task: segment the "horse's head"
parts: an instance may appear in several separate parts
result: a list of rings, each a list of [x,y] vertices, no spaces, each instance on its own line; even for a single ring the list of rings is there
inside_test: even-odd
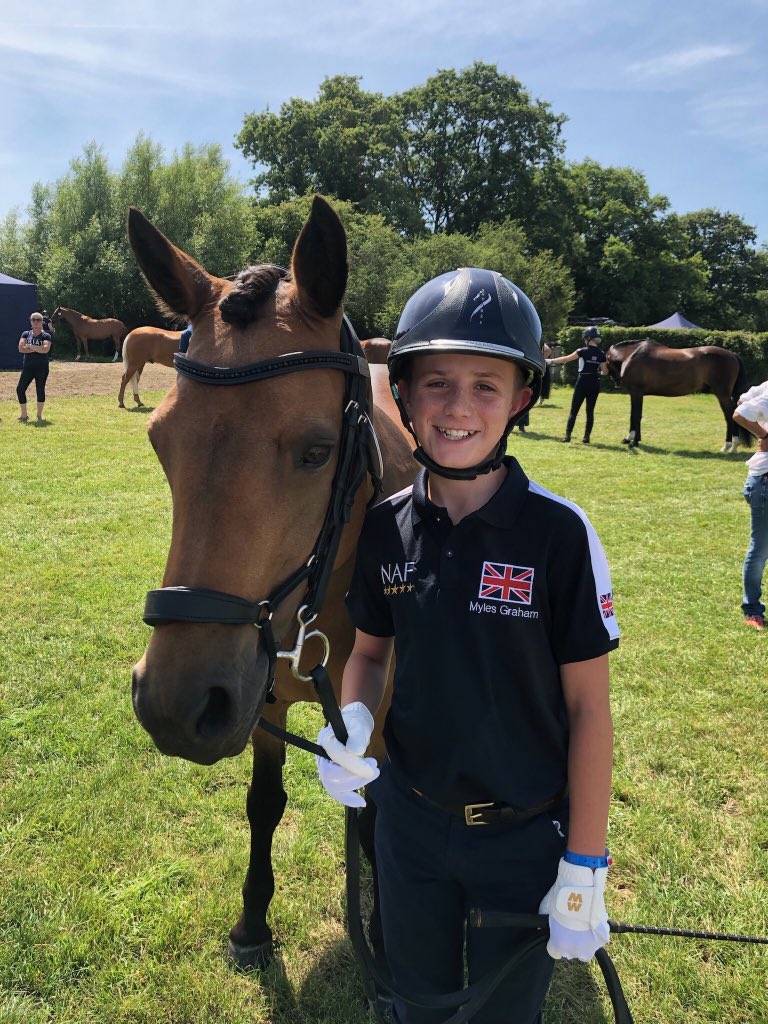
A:
[[[622,363],[631,350],[627,346],[623,346],[619,343],[610,346],[606,351],[606,364],[609,375],[615,383],[620,384],[621,380]]]
[[[299,372],[264,373],[255,380],[244,368],[291,353],[339,350],[347,272],[346,237],[338,217],[328,204],[317,197],[293,250],[290,275],[272,266],[249,267],[234,281],[213,277],[134,209],[129,214],[129,238],[140,267],[165,311],[194,324],[190,348],[176,383],[149,420],[149,436],[170,485],[173,504],[172,536],[162,587],[191,588],[199,598],[183,604],[181,615],[161,613],[145,654],[133,671],[133,697],[136,714],[162,751],[205,764],[242,752],[262,710],[272,663],[264,628],[254,628],[255,612],[239,621],[200,613],[195,600],[210,608],[205,592],[217,592],[262,607],[276,642],[290,631],[308,585],[304,576],[284,594],[280,591],[311,558],[329,506],[342,438],[347,373],[322,365]],[[217,382],[240,386],[211,386],[205,375],[218,366],[236,370]]]
[[[53,321],[61,318],[61,307],[57,306],[54,311],[51,317],[51,321]]]

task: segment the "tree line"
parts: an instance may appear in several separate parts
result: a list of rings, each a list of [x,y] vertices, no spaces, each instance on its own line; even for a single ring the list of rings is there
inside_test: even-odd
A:
[[[38,284],[44,306],[66,305],[93,316],[118,316],[130,325],[161,322],[128,248],[125,232],[126,207],[136,205],[174,241],[218,275],[229,276],[251,262],[289,263],[290,249],[316,191],[333,200],[348,230],[351,279],[346,307],[361,336],[392,336],[403,301],[426,279],[457,265],[485,265],[499,270],[527,291],[539,309],[547,336],[555,335],[571,315],[607,317],[628,325],[653,323],[677,309],[709,329],[768,330],[768,251],[756,248],[756,231],[734,213],[710,209],[674,214],[666,197],[652,194],[642,173],[627,167],[605,167],[593,160],[567,162],[561,133],[566,118],[530,95],[518,80],[481,61],[464,70],[442,70],[414,89],[388,96],[363,90],[356,76],[338,75],[324,79],[314,100],[290,99],[276,113],[268,110],[246,114],[236,144],[256,170],[251,192],[233,178],[219,146],[187,147],[168,157],[161,145],[140,134],[115,172],[97,143],[89,143],[58,182],[34,185],[26,217],[13,210],[0,224],[0,270]]]

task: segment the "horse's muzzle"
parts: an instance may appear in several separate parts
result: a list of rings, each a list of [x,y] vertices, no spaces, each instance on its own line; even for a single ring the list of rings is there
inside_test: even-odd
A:
[[[231,653],[226,665],[216,671],[199,664],[170,670],[153,652],[151,643],[147,652],[134,668],[132,676],[132,701],[136,716],[163,754],[181,757],[199,764],[212,764],[223,758],[236,756],[244,750],[261,714],[267,691],[268,659],[261,647],[250,660],[248,675],[237,671],[238,658],[232,664]],[[158,632],[179,627],[160,627]]]

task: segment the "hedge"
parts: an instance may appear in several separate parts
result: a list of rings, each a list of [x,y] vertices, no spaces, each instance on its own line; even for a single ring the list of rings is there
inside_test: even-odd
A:
[[[744,363],[746,373],[750,386],[768,380],[768,332],[758,333],[739,331],[720,331],[626,327],[600,327],[602,339],[601,346],[605,351],[613,344],[625,340],[639,340],[648,338],[670,347],[681,348],[715,345],[731,350],[740,356]],[[565,327],[558,333],[558,340],[562,347],[562,354],[567,354],[582,346],[583,327]],[[575,381],[576,371],[576,362],[562,366],[562,379],[569,382]]]

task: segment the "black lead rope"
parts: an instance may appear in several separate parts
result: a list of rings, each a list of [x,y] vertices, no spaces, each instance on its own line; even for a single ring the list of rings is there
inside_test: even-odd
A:
[[[378,1021],[384,1022],[377,1008],[378,995],[383,992],[414,1005],[435,1010],[460,1008],[442,1024],[464,1024],[475,1016],[511,972],[522,966],[548,942],[548,918],[544,915],[520,914],[505,914],[504,928],[532,928],[533,934],[498,969],[481,980],[458,992],[442,996],[406,993],[398,989],[377,965],[364,934],[360,901],[360,877],[359,836],[356,809],[347,808],[345,835],[347,916],[348,932],[361,969],[364,988]],[[596,958],[602,972],[613,1009],[616,1024],[634,1024],[617,972],[606,949],[598,949]],[[469,924],[476,927],[486,925],[485,914],[476,922],[471,915],[479,912],[471,911]]]
[[[326,719],[332,726],[336,738],[345,745],[348,739],[348,733],[326,669],[322,664],[317,664],[309,673],[313,681],[314,688]],[[262,715],[258,724],[263,730],[278,739],[291,744],[308,752],[329,760],[327,753],[322,746],[275,725],[268,721]]]
[[[469,926],[479,928],[488,927],[532,930],[532,935],[496,971],[462,990],[442,996],[403,992],[394,985],[388,973],[376,963],[365,935],[360,898],[360,846],[357,809],[347,807],[345,817],[346,905],[348,934],[360,969],[364,990],[378,1024],[387,1024],[381,1010],[380,999],[382,993],[420,1007],[436,1010],[458,1010],[442,1024],[466,1024],[486,1003],[509,974],[526,963],[548,940],[548,916],[540,914],[516,914],[472,908],[469,913]],[[738,934],[634,925],[608,919],[611,933],[630,933],[768,944],[768,938]],[[614,1015],[615,1024],[634,1024],[615,966],[605,947],[595,952],[595,958],[602,973]],[[310,671],[318,699],[337,739],[345,744],[349,736],[327,672],[321,664]],[[278,738],[327,759],[328,755],[321,746],[273,725],[262,718],[260,724],[264,730]]]

